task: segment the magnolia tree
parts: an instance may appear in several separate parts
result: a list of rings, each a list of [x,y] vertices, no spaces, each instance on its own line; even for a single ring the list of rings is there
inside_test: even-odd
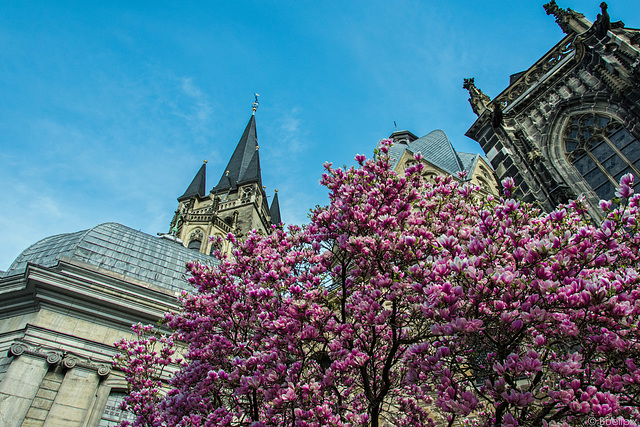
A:
[[[475,187],[441,176],[434,183],[423,180],[420,161],[399,177],[390,167],[387,140],[373,161],[357,155],[358,168],[335,169],[328,163],[321,182],[329,191],[330,205],[313,209],[308,226],[274,230],[268,237],[254,233],[241,242],[228,235],[235,248],[232,258],[221,257],[218,266],[189,265],[194,292],[181,297],[182,311],[165,315],[164,324],[175,332],[159,339],[138,326],[139,339],[116,344],[123,351],[116,362],[126,374],[132,391],[124,406],[137,415],[136,426],[350,426],[461,424],[500,426],[578,425],[592,420],[621,417],[629,424],[640,420],[640,329],[639,249],[639,195],[632,195],[633,176],[624,176],[615,203],[601,202],[607,218],[597,227],[586,217],[586,208],[576,200],[548,215],[512,198],[513,180],[503,182],[505,198],[484,197]],[[173,362],[173,342],[185,343],[180,368],[162,391],[158,370]]]

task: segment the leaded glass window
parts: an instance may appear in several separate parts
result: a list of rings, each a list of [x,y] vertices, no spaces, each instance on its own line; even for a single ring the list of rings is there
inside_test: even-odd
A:
[[[564,136],[565,151],[568,159],[601,199],[612,199],[621,177],[628,173],[634,173],[636,186],[640,185],[640,143],[620,123],[608,115],[590,113],[571,117]]]
[[[125,420],[133,422],[136,418],[134,414],[120,409],[120,406],[126,394],[122,392],[112,391],[109,395],[102,417],[97,427],[113,427],[119,425],[121,421]]]

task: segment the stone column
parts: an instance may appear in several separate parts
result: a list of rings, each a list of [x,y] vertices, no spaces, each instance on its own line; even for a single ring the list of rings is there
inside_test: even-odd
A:
[[[82,426],[90,410],[96,394],[100,379],[100,374],[95,367],[72,356],[66,356],[62,362],[62,364],[67,370],[59,390],[47,417],[45,422],[45,426],[65,427]]]
[[[10,354],[14,357],[0,385],[0,425],[6,427],[16,427],[20,426],[37,392],[42,381],[48,370],[49,364],[47,358],[36,355],[30,354],[26,347],[19,344],[13,344],[10,350]],[[54,352],[51,357],[59,356]]]

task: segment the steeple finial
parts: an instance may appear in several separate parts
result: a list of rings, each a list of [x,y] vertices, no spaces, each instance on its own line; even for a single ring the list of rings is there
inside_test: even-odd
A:
[[[488,109],[491,99],[479,89],[475,85],[474,78],[465,79],[464,80],[463,88],[467,90],[470,95],[469,102],[475,114],[479,116],[486,110]]]
[[[584,32],[591,26],[591,22],[586,19],[584,15],[569,8],[565,10],[561,8],[557,5],[555,0],[552,0],[548,3],[543,5],[547,15],[553,15],[557,23],[565,34],[570,34],[574,33],[579,34]]]
[[[255,115],[256,111],[257,110],[259,105],[258,98],[260,95],[256,93],[254,93],[255,100],[253,104],[252,105],[252,114]]]

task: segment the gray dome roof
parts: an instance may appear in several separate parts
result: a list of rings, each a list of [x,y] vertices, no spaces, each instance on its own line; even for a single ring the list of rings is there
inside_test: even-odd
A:
[[[191,287],[184,278],[186,270],[185,266],[188,261],[198,260],[205,264],[214,264],[214,258],[186,248],[174,242],[149,235],[117,223],[104,223],[87,230],[50,236],[32,245],[20,254],[5,273],[4,277],[24,273],[27,263],[35,264],[45,267],[55,267],[61,258],[66,257],[131,278],[176,291],[191,290]]]
[[[433,131],[426,135],[409,143],[403,142],[394,143],[389,150],[390,161],[393,168],[395,168],[404,151],[408,149],[415,154],[420,152],[425,160],[454,176],[459,172],[464,171],[462,163],[445,132],[439,129]]]

